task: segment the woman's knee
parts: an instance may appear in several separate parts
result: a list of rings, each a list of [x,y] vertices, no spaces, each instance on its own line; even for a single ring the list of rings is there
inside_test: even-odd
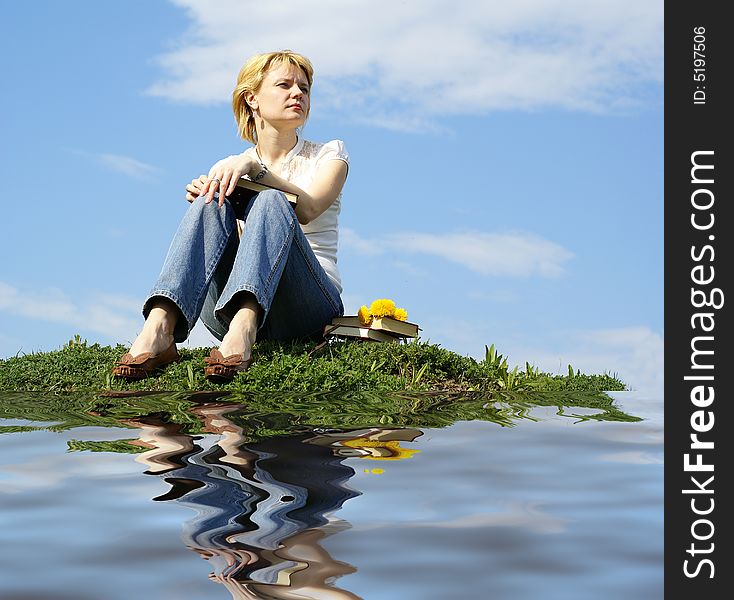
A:
[[[201,195],[191,203],[183,219],[193,226],[203,225],[205,229],[209,228],[229,230],[235,225],[235,218],[231,208],[228,203],[224,203],[220,208],[216,198],[210,203],[206,203]]]
[[[211,205],[205,204],[203,197],[199,197],[190,203],[184,218],[197,221],[204,219],[207,214],[212,212]]]
[[[271,219],[278,216],[282,217],[291,218],[293,210],[284,193],[277,190],[266,190],[257,194],[250,206],[247,214],[247,218],[256,218],[256,216],[263,216],[264,218]]]

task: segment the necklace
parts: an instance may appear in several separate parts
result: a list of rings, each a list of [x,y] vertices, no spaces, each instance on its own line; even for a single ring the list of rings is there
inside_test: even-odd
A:
[[[254,149],[257,156],[258,160],[262,166],[267,166],[264,162],[261,156],[257,144]]]
[[[291,162],[287,160],[290,153],[286,154],[281,160],[277,162],[273,162],[269,164],[264,161],[261,156],[257,143],[254,148],[257,158],[261,165],[265,168],[271,171],[274,171],[282,176],[283,170],[285,166]],[[296,140],[296,146],[298,143],[298,136]]]
[[[255,151],[258,160],[260,164],[264,169],[275,172],[279,174],[281,171],[282,166],[282,162],[280,163],[273,163],[267,164],[262,158],[260,154],[259,150],[257,146],[255,146]]]

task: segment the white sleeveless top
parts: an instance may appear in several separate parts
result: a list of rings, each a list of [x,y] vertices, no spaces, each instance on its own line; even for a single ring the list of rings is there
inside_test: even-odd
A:
[[[318,169],[326,160],[341,160],[349,165],[349,157],[342,140],[335,140],[325,143],[315,143],[299,138],[296,144],[286,157],[281,168],[280,176],[304,190],[308,190]],[[337,267],[338,226],[338,216],[340,212],[342,195],[341,192],[330,207],[315,219],[301,227],[317,259],[341,294],[342,288],[340,274]],[[245,151],[257,159],[257,155],[253,147]]]

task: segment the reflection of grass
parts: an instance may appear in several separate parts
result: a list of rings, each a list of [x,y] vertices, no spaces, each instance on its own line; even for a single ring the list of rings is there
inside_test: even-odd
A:
[[[0,416],[40,423],[37,427],[28,425],[0,428],[0,433],[44,429],[58,431],[81,427],[131,427],[135,421],[145,420],[171,424],[181,433],[200,434],[203,430],[202,422],[191,409],[203,402],[217,401],[237,404],[237,410],[227,413],[227,418],[244,428],[245,441],[254,441],[269,437],[318,428],[346,430],[368,427],[446,427],[458,421],[477,420],[490,421],[505,427],[515,425],[519,420],[533,419],[532,410],[537,407],[554,407],[557,414],[574,420],[635,421],[640,420],[617,409],[609,396],[601,392],[497,392],[493,393],[467,392],[442,393],[432,392],[362,392],[339,393],[223,393],[216,395],[185,392],[117,396],[86,392],[53,394],[28,392],[7,392],[0,394]],[[70,450],[141,452],[140,448],[132,445],[126,440],[101,443],[72,440]],[[596,411],[590,415],[574,414],[574,406]]]
[[[256,346],[254,366],[227,385],[212,384],[203,377],[203,360],[209,349],[181,349],[183,360],[166,368],[159,376],[139,382],[127,383],[110,376],[115,361],[127,350],[122,346],[113,347],[88,344],[77,337],[58,351],[26,355],[0,361],[0,390],[57,392],[87,390],[163,390],[167,391],[204,390],[328,392],[413,390],[468,391],[582,391],[624,390],[623,383],[611,375],[584,375],[570,367],[566,376],[542,373],[527,363],[524,371],[508,368],[507,359],[489,347],[483,360],[479,361],[422,341],[404,344],[345,342],[329,344],[312,354],[313,344],[293,344],[261,343]]]
[[[98,441],[91,441],[71,440],[67,442],[69,451],[111,452],[120,453],[142,453],[149,449],[132,443],[136,440],[130,440]]]

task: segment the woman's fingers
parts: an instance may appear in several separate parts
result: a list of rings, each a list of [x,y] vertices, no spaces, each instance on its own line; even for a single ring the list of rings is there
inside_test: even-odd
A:
[[[230,180],[226,188],[222,188],[226,190],[225,194],[228,198],[236,189],[237,182],[241,176],[241,174],[234,173]]]
[[[222,206],[226,197],[230,195],[233,189],[234,185],[236,185],[237,175],[236,171],[231,168],[222,170],[221,174],[217,176],[218,181],[217,188],[219,192],[219,198],[218,202],[219,206]]]
[[[228,195],[227,192],[232,175],[231,170],[225,171],[220,180],[219,187],[219,207],[223,204],[226,197]]]
[[[219,161],[212,166],[208,174],[208,180],[205,187],[206,199],[204,200],[208,203],[212,201],[216,192],[220,192],[218,202],[219,206],[223,205],[225,198],[233,192],[236,186],[237,180],[246,173],[248,173],[253,159],[243,154],[239,155],[233,155]]]
[[[208,181],[208,177],[205,175],[201,175],[197,178],[193,179],[190,183],[186,185],[186,192],[187,190],[186,199],[187,201],[192,202],[201,195],[205,184]]]
[[[204,185],[202,189],[202,194],[206,194],[205,203],[210,203],[214,198],[215,193],[218,191],[221,178],[217,173],[210,173],[208,180]]]
[[[186,186],[186,201],[193,202],[200,194],[200,188],[192,182]]]

